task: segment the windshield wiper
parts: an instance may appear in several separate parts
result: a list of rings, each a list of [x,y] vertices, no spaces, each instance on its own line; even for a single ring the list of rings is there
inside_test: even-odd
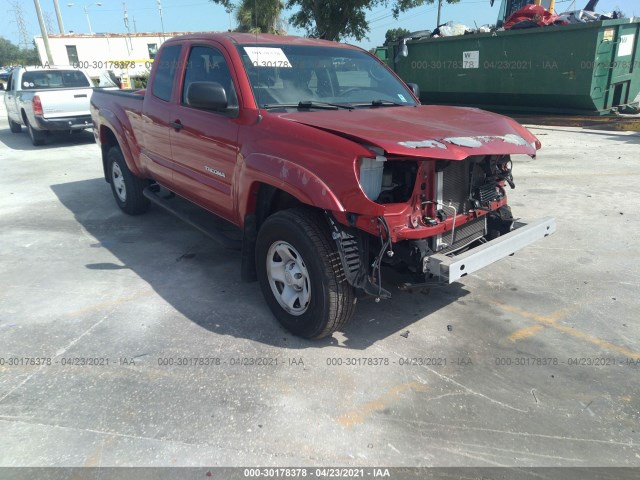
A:
[[[348,104],[339,104],[324,102],[314,101],[310,101],[301,101],[297,103],[283,104],[266,104],[262,107],[266,109],[283,108],[313,109],[324,109],[328,110],[347,109],[352,110],[354,107]]]
[[[360,103],[354,104],[352,105],[360,107],[363,106],[371,106],[375,107],[382,106],[404,106],[407,104],[397,102],[379,99],[375,100],[374,100],[369,103]]]

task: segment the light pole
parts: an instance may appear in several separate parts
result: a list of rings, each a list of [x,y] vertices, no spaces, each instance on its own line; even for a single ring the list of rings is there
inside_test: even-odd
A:
[[[125,27],[127,31],[127,36],[129,43],[125,42],[129,56],[131,53],[132,45],[130,35],[129,20],[126,2],[123,2],[123,6],[124,14],[123,19]]]
[[[163,14],[161,0],[156,0],[160,18],[161,22],[162,36],[163,43],[165,39],[164,31],[163,16]]]
[[[89,34],[93,34],[88,10],[88,6],[85,2],[85,4],[83,4],[83,10],[85,14],[87,21],[89,30]],[[103,4],[98,2],[99,3],[94,3],[89,5],[94,5],[99,7]],[[75,5],[72,3],[68,3],[67,5],[68,7],[72,7]]]
[[[235,8],[234,5],[230,4],[225,8],[225,9],[228,14],[229,18],[229,31],[232,31],[232,23],[231,14]]]
[[[442,0],[438,0],[437,20],[436,28],[440,25],[441,13],[442,4]]]

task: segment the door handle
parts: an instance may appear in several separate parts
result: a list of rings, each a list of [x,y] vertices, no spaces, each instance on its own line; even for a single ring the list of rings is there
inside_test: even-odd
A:
[[[180,120],[174,120],[176,121],[169,122],[169,125],[176,130],[180,130],[184,127]]]

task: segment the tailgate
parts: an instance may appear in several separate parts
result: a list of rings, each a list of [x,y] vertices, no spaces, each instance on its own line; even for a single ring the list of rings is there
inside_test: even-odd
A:
[[[62,89],[38,90],[37,93],[41,101],[43,109],[43,118],[54,118],[90,115],[89,105],[91,96],[93,92],[93,88],[80,88],[78,89]]]

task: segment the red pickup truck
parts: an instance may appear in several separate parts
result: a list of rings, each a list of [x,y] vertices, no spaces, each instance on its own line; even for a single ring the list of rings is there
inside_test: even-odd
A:
[[[535,154],[541,143],[525,128],[508,118],[476,109],[420,105],[415,85],[406,85],[378,59],[358,47],[306,38],[230,33],[177,36],[164,43],[155,59],[146,91],[96,91],[90,103],[96,141],[101,147],[105,177],[121,210],[131,215],[141,214],[154,202],[183,216],[171,202],[195,204],[208,213],[204,220],[191,221],[204,230],[220,223],[210,212],[238,228],[242,252],[241,279],[258,280],[269,308],[286,329],[299,336],[319,339],[341,328],[353,315],[358,291],[378,299],[390,297],[390,288],[421,289],[449,284],[555,231],[554,218],[528,222],[516,222],[507,203],[506,188],[514,186],[510,154]]]

